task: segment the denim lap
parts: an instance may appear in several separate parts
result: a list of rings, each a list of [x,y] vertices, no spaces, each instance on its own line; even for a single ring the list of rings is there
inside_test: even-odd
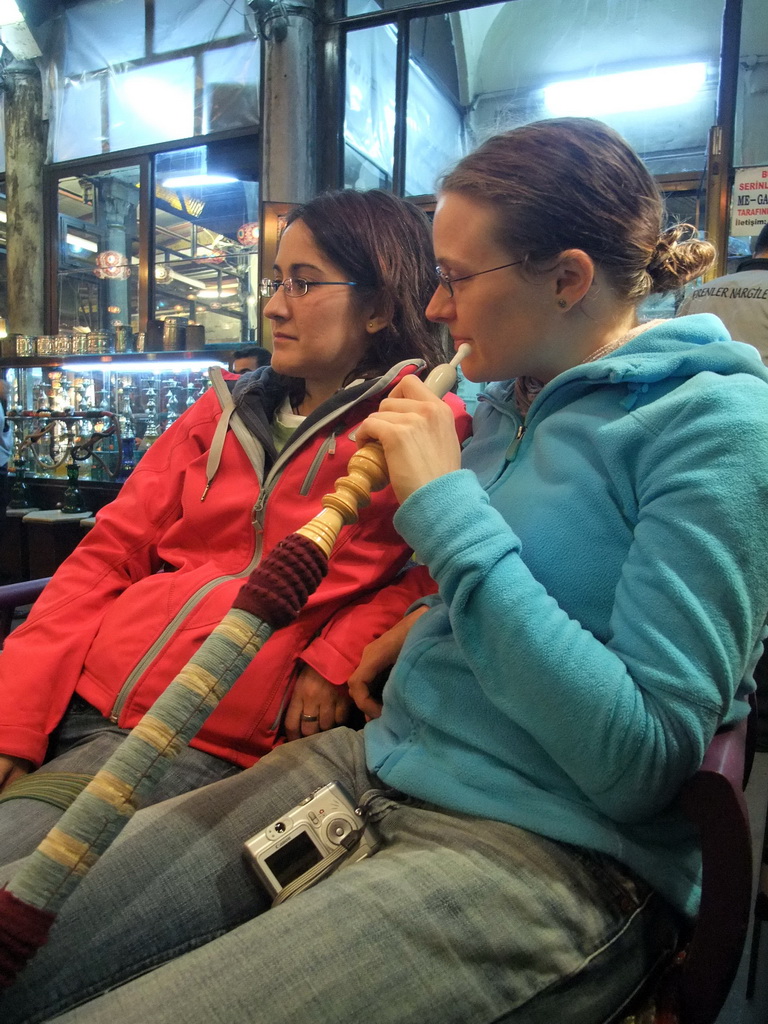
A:
[[[232,1024],[258,1018],[279,1024],[344,1024],[366,1019],[382,1024],[489,1024],[493,1021],[594,1023],[608,1018],[675,942],[674,914],[641,882],[608,858],[595,857],[502,823],[451,814],[423,804],[377,794],[369,800],[384,842],[373,858],[342,869],[299,896],[265,913],[267,900],[241,855],[242,843],[324,783],[339,778],[358,799],[381,784],[365,768],[362,735],[343,728],[278,749],[252,769],[222,783],[139,813],[66,904],[48,942],[0,1004],[0,1015],[6,1024],[34,1024],[125,981],[138,979],[61,1018],[67,1024],[95,1024],[114,1017],[124,1023]]]
[[[94,774],[99,770],[128,734],[128,730],[120,728],[101,715],[97,710],[76,697],[52,737],[46,762],[36,772],[41,774],[55,772]],[[0,866],[10,863],[31,853],[64,813],[59,808],[37,799],[20,798],[0,802]],[[150,802],[155,803],[240,772],[239,768],[229,762],[188,746],[182,750],[152,794]]]

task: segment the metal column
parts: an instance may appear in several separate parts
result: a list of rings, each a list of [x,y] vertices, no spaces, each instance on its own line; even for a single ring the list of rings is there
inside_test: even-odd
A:
[[[313,0],[300,0],[286,4],[279,2],[260,7],[259,26],[263,42],[262,70],[261,177],[261,200],[272,202],[303,202],[315,195],[317,188],[316,154],[317,124],[317,93],[318,77],[315,35],[316,18]]]
[[[42,84],[38,67],[33,60],[11,62],[3,69],[3,85],[5,92],[8,292],[8,334],[40,335],[44,334],[44,261],[43,194],[43,168],[46,156],[47,124],[42,117]]]

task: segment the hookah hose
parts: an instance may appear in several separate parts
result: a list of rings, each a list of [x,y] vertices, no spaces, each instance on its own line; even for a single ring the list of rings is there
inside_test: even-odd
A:
[[[356,521],[359,509],[369,503],[371,492],[387,485],[386,467],[382,447],[376,441],[361,447],[349,461],[347,475],[336,481],[334,492],[323,497],[323,510],[308,523],[277,545],[241,588],[232,608],[68,809],[0,894],[0,988],[8,987],[47,937],[62,904],[116,837],[182,749],[197,732],[275,629],[288,624],[297,616],[326,573],[328,560],[342,526]],[[457,366],[471,348],[461,344],[453,360],[434,369],[425,382],[440,398],[455,384]]]

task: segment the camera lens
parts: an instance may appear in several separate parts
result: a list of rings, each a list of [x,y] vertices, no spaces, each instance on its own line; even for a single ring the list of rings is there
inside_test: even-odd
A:
[[[273,826],[276,833],[282,833],[286,831],[286,825],[282,822],[278,822]]]

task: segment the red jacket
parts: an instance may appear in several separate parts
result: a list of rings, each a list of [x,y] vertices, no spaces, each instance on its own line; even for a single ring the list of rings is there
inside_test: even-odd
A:
[[[311,415],[277,458],[267,427],[276,400],[275,383],[259,398],[259,387],[242,401],[221,437],[220,458],[208,459],[224,405],[231,404],[225,376],[212,370],[214,386],[153,443],[113,502],[98,512],[95,525],[56,573],[25,622],[7,640],[0,658],[0,753],[42,763],[50,734],[75,691],[122,727],[132,728],[228,611],[244,579],[277,542],[310,520],[321,508],[321,498],[343,474],[356,445],[350,434],[402,375],[421,368],[418,361],[399,365],[382,378],[347,388]],[[411,554],[391,524],[397,501],[390,487],[374,494],[356,523],[344,528],[330,559],[328,574],[295,622],[275,632],[200,731],[191,745],[246,767],[275,745],[299,659],[336,684],[345,683],[365,645],[395,622],[414,599],[435,588],[422,568],[407,571],[390,587]],[[461,438],[469,432],[469,419],[459,400],[450,395]],[[252,376],[263,383],[279,380],[269,369]]]

